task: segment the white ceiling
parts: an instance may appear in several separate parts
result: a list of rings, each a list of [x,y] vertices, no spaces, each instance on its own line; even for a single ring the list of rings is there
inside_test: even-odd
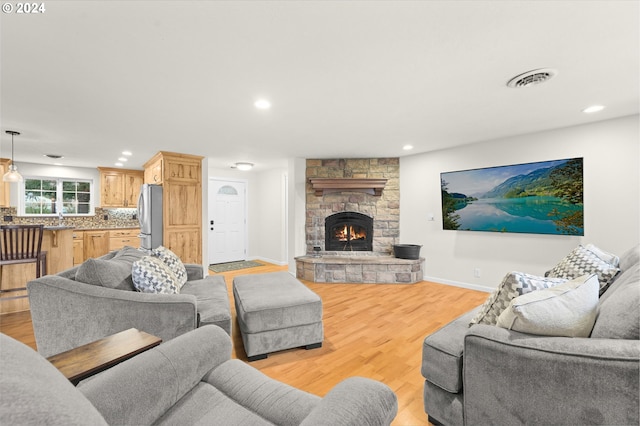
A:
[[[210,166],[225,168],[237,161],[255,162],[257,171],[281,165],[290,157],[325,158],[402,156],[486,140],[639,113],[639,1],[624,1],[68,1],[47,0],[42,14],[1,14],[1,104],[0,117],[2,157],[10,157],[10,137],[5,130],[21,131],[15,140],[16,162],[54,163],[42,154],[62,154],[64,166],[112,166],[123,149],[134,153],[126,167],[139,169],[158,149],[210,156]],[[560,73],[546,84],[514,90],[504,85],[511,77],[535,68],[556,68]],[[267,97],[274,106],[267,112],[252,107],[258,97]],[[580,111],[593,103],[607,106],[603,112],[587,115]],[[406,143],[415,147],[410,153],[401,149]]]

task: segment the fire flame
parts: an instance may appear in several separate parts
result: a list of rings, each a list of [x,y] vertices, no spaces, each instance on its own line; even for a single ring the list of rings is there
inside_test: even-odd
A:
[[[336,239],[340,241],[345,241],[362,240],[366,239],[366,233],[364,229],[360,227],[357,227],[359,229],[355,229],[356,227],[348,225],[345,225],[343,229],[338,229],[335,234]]]

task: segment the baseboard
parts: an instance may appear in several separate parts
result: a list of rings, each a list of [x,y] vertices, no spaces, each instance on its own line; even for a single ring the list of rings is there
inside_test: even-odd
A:
[[[495,288],[488,287],[475,284],[468,283],[455,281],[436,277],[432,277],[424,276],[422,280],[448,285],[470,289],[489,293],[494,292]]]

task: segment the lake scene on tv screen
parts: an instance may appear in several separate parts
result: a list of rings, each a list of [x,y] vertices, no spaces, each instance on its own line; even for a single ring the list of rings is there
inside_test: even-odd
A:
[[[529,163],[441,173],[441,183],[443,230],[455,230],[570,235],[584,235],[583,198],[583,158],[568,159]]]

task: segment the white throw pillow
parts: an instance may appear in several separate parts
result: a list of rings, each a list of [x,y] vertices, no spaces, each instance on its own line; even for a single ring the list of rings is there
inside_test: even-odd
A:
[[[550,336],[589,337],[595,322],[599,297],[599,282],[596,274],[589,274],[548,289],[539,290],[514,298],[507,309],[502,312],[496,324],[500,327],[530,334]]]
[[[133,263],[132,270],[132,277],[134,286],[138,291],[146,293],[151,293],[174,294],[179,293],[179,289],[176,284],[177,282],[175,275],[163,261],[153,256],[146,256],[141,259]]]
[[[520,272],[512,271],[505,275],[501,283],[487,299],[482,306],[481,310],[477,313],[471,321],[469,325],[478,324],[484,324],[495,325],[499,316],[515,297],[537,290],[552,287],[568,281],[567,279],[559,278],[546,278]]]

